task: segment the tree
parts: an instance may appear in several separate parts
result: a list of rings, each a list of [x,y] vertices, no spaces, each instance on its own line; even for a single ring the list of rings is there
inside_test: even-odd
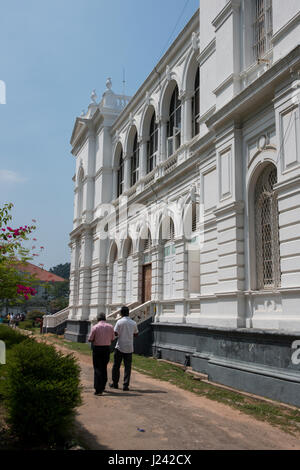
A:
[[[60,264],[50,268],[49,272],[50,272],[67,280],[69,279],[70,275],[70,263],[66,263],[64,264]]]
[[[37,293],[33,286],[37,283],[29,274],[20,272],[20,263],[25,263],[31,259],[29,250],[24,248],[22,244],[35,229],[35,225],[21,227],[14,229],[7,225],[12,220],[11,211],[13,204],[9,203],[4,205],[0,210],[0,305],[5,306],[7,310],[9,305],[13,305],[29,299]]]

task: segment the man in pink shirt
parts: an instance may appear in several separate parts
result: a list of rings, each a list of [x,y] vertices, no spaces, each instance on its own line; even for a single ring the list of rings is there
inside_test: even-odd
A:
[[[88,341],[92,343],[93,355],[94,377],[94,381],[95,395],[102,395],[106,385],[107,381],[107,367],[110,357],[110,344],[114,341],[115,337],[114,329],[112,325],[106,323],[106,317],[104,313],[97,314],[98,323],[93,327],[89,336]]]

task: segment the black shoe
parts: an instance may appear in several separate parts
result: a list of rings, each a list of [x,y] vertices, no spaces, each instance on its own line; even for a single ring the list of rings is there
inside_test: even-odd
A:
[[[128,386],[124,386],[123,389],[123,391],[129,391],[129,387]]]
[[[99,396],[103,395],[103,392],[96,391],[95,390],[94,395]]]
[[[118,389],[118,385],[116,385],[112,383],[110,383],[109,386],[111,388]]]

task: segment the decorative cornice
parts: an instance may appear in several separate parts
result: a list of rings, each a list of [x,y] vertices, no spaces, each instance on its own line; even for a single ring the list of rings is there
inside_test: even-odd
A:
[[[230,0],[212,22],[213,27],[214,26],[216,32],[219,29],[231,15],[234,11],[237,11],[240,7],[240,0]]]
[[[216,38],[214,38],[205,48],[204,50],[200,52],[200,54],[197,59],[198,62],[201,67],[208,59],[212,54],[216,52]]]
[[[240,80],[239,75],[232,73],[219,85],[213,91],[213,92],[216,96],[218,95],[226,88],[236,80],[236,81]]]
[[[283,80],[284,76],[289,75],[290,68],[300,65],[300,45],[299,45],[286,56],[277,62],[261,76],[253,82],[245,89],[219,110],[210,118],[206,122],[207,127],[211,128],[221,126],[226,121],[233,118],[237,113],[241,116],[244,114],[249,113],[249,103],[251,100],[251,105],[254,106],[261,102],[261,95],[265,92],[267,87],[271,87],[273,88],[269,93],[274,93],[277,85]]]
[[[272,38],[271,42],[274,44],[277,42],[300,22],[300,10],[293,18],[275,33]]]

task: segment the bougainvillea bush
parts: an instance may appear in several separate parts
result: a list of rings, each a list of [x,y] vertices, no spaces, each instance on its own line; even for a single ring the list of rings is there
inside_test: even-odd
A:
[[[20,272],[19,267],[20,263],[25,263],[31,259],[31,255],[29,249],[23,247],[24,242],[29,239],[30,234],[36,229],[35,225],[16,227],[11,227],[12,216],[11,212],[13,204],[9,203],[0,208],[0,307],[10,305],[14,305],[29,299],[36,294],[36,289],[34,288],[35,280],[28,274]]]

